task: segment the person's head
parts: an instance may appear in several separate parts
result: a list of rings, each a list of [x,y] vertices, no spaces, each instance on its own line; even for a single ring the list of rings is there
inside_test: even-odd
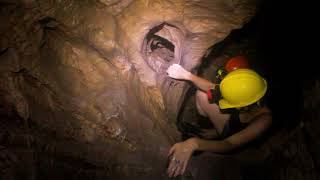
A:
[[[248,69],[250,68],[249,63],[246,57],[241,55],[237,55],[239,56],[235,56],[229,59],[225,65],[224,68],[228,73],[238,69]]]
[[[258,74],[254,71],[249,69],[237,69],[227,74],[221,82],[219,87],[222,98],[219,101],[219,105],[220,109],[237,108],[243,108],[258,102],[265,94],[267,89],[267,83],[264,78],[263,78]]]
[[[221,80],[229,73],[235,70],[240,69],[250,69],[250,66],[248,61],[246,57],[241,55],[237,55],[239,56],[235,56],[231,58],[230,58],[224,66],[217,69],[216,74],[216,78],[220,80]]]

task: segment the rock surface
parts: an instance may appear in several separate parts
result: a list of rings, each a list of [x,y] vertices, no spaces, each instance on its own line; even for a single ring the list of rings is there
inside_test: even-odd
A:
[[[175,126],[176,119],[189,84],[175,81],[166,77],[165,70],[170,64],[179,63],[189,70],[196,71],[201,63],[202,58],[211,46],[221,41],[234,29],[241,28],[255,13],[257,1],[249,0],[228,1],[224,0],[178,0],[174,1],[156,0],[88,0],[82,1],[72,0],[68,1],[52,0],[18,0],[0,1],[0,99],[3,106],[3,112],[18,113],[20,120],[16,122],[6,122],[2,124],[20,124],[24,130],[1,131],[1,138],[12,144],[18,145],[22,142],[27,142],[36,146],[35,151],[40,151],[49,156],[53,154],[57,158],[82,159],[88,163],[101,168],[101,177],[105,176],[114,179],[156,179],[167,179],[165,171],[166,154],[171,144],[179,140],[179,134]],[[34,152],[23,152],[28,156]],[[160,57],[159,61],[155,61],[155,56]],[[33,134],[37,137],[26,138]]]

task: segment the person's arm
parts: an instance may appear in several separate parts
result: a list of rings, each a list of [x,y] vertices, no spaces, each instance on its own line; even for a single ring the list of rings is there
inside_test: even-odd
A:
[[[200,89],[205,92],[207,92],[210,88],[214,88],[215,86],[215,84],[205,79],[195,75],[188,71],[178,64],[173,64],[168,68],[167,72],[170,77],[175,79],[191,81],[194,84]]]
[[[270,113],[263,115],[258,119],[251,123],[248,127],[241,131],[223,140],[217,141],[207,140],[196,138],[194,138],[190,139],[190,143],[194,143],[195,150],[206,151],[216,152],[218,153],[227,152],[239,147],[253,140],[258,137],[268,129],[272,122],[272,119]]]
[[[271,124],[272,120],[270,115],[264,115],[250,124],[247,128],[223,140],[207,140],[194,137],[182,142],[174,144],[169,151],[168,156],[171,157],[170,162],[168,169],[168,173],[169,177],[176,177],[176,176],[184,173],[190,158],[193,152],[197,150],[202,151],[208,151],[218,153],[222,153],[230,151],[243,145],[251,141],[261,135]]]
[[[187,80],[191,81],[194,84],[200,89],[205,92],[206,92],[210,89],[215,87],[215,84],[205,79],[195,75],[191,73],[190,73]]]
[[[271,126],[272,120],[270,113],[261,115],[261,113],[265,113],[267,111],[262,111],[258,115],[257,119],[250,123],[248,127],[237,133],[223,140],[206,140],[194,137],[182,142],[174,144],[169,151],[168,156],[172,157],[168,169],[168,173],[169,177],[174,177],[180,174],[183,174],[186,168],[190,158],[193,152],[197,150],[202,151],[208,151],[212,152],[221,153],[227,152],[239,147],[255,139],[261,135]]]

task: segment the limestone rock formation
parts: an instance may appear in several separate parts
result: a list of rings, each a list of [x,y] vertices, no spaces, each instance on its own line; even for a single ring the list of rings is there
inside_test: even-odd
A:
[[[99,0],[70,0],[66,1],[54,0],[0,0],[0,100],[5,106],[6,112],[15,112],[22,118],[24,126],[32,132],[41,131],[42,135],[27,141],[37,144],[41,149],[58,157],[77,158],[106,169],[106,176],[119,179],[167,179],[166,170],[166,154],[171,144],[179,140],[179,134],[175,126],[175,121],[189,85],[184,82],[178,82],[167,77],[165,71],[170,64],[179,63],[189,70],[196,72],[203,57],[213,45],[221,41],[234,29],[241,28],[255,13],[257,2],[252,0]],[[7,133],[13,141],[20,138],[3,131],[0,137]]]

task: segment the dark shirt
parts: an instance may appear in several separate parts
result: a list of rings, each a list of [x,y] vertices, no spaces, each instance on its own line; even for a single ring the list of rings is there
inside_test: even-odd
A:
[[[242,123],[240,120],[239,113],[240,115],[239,110],[232,108],[233,109],[228,109],[229,112],[227,113],[230,113],[230,118],[226,123],[224,126],[223,131],[219,134],[219,138],[222,139],[224,139],[242,130],[247,127],[249,123]]]

